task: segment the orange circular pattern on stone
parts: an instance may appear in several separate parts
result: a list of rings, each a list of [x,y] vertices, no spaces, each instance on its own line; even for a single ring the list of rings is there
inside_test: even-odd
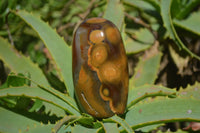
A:
[[[110,43],[114,44],[118,44],[121,40],[120,41],[121,36],[120,38],[120,33],[118,31],[115,27],[107,27],[105,30],[106,37],[109,41]]]
[[[102,42],[105,38],[103,31],[99,30],[95,30],[91,32],[89,36],[90,43],[91,41],[93,44],[97,44]]]
[[[102,68],[99,68],[99,74],[100,78],[103,82],[107,82],[114,83],[119,82],[121,79],[121,70],[118,69],[115,64],[111,63],[112,62],[108,62],[104,64],[100,67]]]
[[[105,46],[102,44],[103,45],[100,44],[93,47],[90,57],[91,55],[91,63],[94,67],[98,67],[105,62],[108,56],[107,50]]]
[[[103,88],[103,92],[102,92],[104,96],[108,97],[109,95],[109,89],[107,88]]]

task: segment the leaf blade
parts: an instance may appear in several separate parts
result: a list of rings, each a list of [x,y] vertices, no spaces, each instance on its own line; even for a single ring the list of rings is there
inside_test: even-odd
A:
[[[76,110],[66,103],[66,102],[44,90],[38,87],[33,87],[24,86],[20,87],[14,87],[2,89],[0,91],[1,92],[0,95],[1,98],[9,96],[21,96],[31,98],[38,99],[52,104],[60,108],[61,108],[71,114],[73,114],[80,115],[77,110]]]
[[[65,43],[63,39],[61,39],[59,35],[45,23],[39,18],[27,12],[23,11],[17,11],[19,12],[14,12],[16,15],[20,17],[37,32],[40,37],[50,52],[58,68],[58,71],[60,76],[64,81],[66,88],[67,86],[67,91],[72,98],[74,95],[72,72],[72,57],[71,48]]]
[[[41,126],[41,123],[37,121],[30,119],[22,115],[17,114],[11,111],[4,108],[0,107],[0,132],[4,132],[15,133],[21,131],[21,132],[25,132],[29,130],[30,129],[35,128],[35,126]],[[47,129],[46,131],[48,131]]]
[[[29,72],[31,75],[32,80],[38,83],[38,84],[42,84],[46,86],[49,86],[49,84],[46,78],[40,68],[35,64],[28,58],[17,52],[16,51],[8,42],[8,41],[0,37],[0,57],[9,68],[16,73],[25,73]]]
[[[176,90],[167,88],[162,86],[152,85],[143,85],[145,86],[140,86],[135,88],[131,90],[129,90],[128,98],[127,107],[129,109],[138,102],[144,99],[145,98],[155,96],[164,96],[175,97],[176,95]]]
[[[198,18],[200,18],[200,12],[195,12],[191,14],[187,19],[183,20],[176,20],[178,19],[173,20],[173,21],[175,25],[184,29],[200,36],[200,29],[199,25],[200,21]]]
[[[103,127],[104,127],[106,133],[119,133],[119,130],[117,126],[117,123],[103,123]]]
[[[170,14],[172,0],[162,0],[161,3],[161,15],[163,20],[164,26],[167,30],[169,34],[169,37],[173,40],[174,40],[177,45],[179,48],[179,50],[183,50],[187,52],[190,56],[195,58],[199,60],[200,60],[200,57],[197,55],[191,52],[182,42],[178,36],[178,34],[177,34],[172,22],[171,13]]]
[[[123,22],[124,20],[123,6],[122,5],[120,2],[120,0],[107,0],[107,7],[105,13],[104,11],[104,16],[103,16],[104,18],[109,20],[115,24],[121,32]]]
[[[72,127],[72,132],[77,133],[81,133],[79,132],[84,133],[97,133],[98,131],[98,129],[88,128],[78,125],[74,125],[76,126]]]
[[[133,133],[135,132],[131,129],[130,125],[126,122],[127,121],[123,119],[116,115],[112,116],[111,118],[105,119],[104,118],[105,123],[106,121],[110,122],[111,121],[119,124],[129,133]]]
[[[163,54],[159,51],[155,49],[157,49],[156,47],[152,47],[150,51],[145,53],[139,60],[139,63],[137,65],[135,69],[135,71],[134,75],[130,78],[129,83],[130,83],[129,88],[130,90],[134,88],[134,87],[138,87],[143,85],[146,84],[154,84],[155,80],[157,79],[157,75],[159,68],[162,55]]]
[[[132,54],[137,53],[141,51],[143,51],[147,49],[153,45],[154,41],[155,40],[153,35],[152,34],[149,30],[145,28],[142,28],[136,31],[129,31],[127,28],[126,32],[130,34],[135,36],[136,40],[133,39],[126,34],[125,35],[124,40],[126,52],[128,54]],[[144,37],[145,35],[145,39]]]
[[[154,124],[170,122],[181,121],[196,121],[200,122],[200,100],[198,99],[184,98],[176,98],[172,99],[166,98],[162,99],[158,98],[156,99],[143,102],[145,103],[135,105],[133,109],[128,112],[125,119],[133,129],[137,129],[145,126]]]

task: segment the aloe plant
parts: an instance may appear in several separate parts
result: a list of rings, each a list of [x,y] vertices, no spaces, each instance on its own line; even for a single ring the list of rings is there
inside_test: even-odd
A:
[[[131,133],[138,130],[146,132],[150,131],[168,122],[176,122],[187,121],[200,122],[200,83],[197,82],[193,85],[188,85],[185,89],[181,88],[178,92],[176,88],[168,88],[162,85],[156,85],[155,82],[158,77],[162,53],[158,46],[153,35],[146,26],[136,31],[129,29],[125,29],[124,14],[124,6],[127,5],[138,8],[145,13],[145,10],[151,10],[157,12],[162,20],[167,33],[165,36],[169,37],[175,42],[174,45],[178,46],[180,50],[186,51],[187,55],[195,58],[199,60],[199,56],[191,52],[183,43],[178,36],[175,26],[182,27],[200,36],[199,28],[195,28],[198,24],[194,16],[199,16],[199,12],[193,14],[185,20],[183,20],[184,16],[199,2],[196,0],[188,5],[186,9],[176,14],[177,18],[172,19],[171,10],[172,0],[164,0],[160,1],[156,0],[133,1],[129,0],[123,0],[123,3],[118,0],[110,0],[107,4],[105,10],[104,18],[114,22],[120,30],[125,44],[126,50],[128,56],[135,53],[146,50],[144,54],[140,57],[133,76],[129,80],[130,84],[126,112],[120,116],[115,115],[112,117],[104,119],[97,119],[87,114],[82,113],[79,109],[74,96],[74,89],[72,77],[72,54],[71,47],[51,27],[35,14],[22,10],[12,10],[11,13],[20,18],[36,32],[38,36],[43,42],[52,57],[52,61],[56,68],[56,72],[59,78],[59,82],[64,82],[65,93],[61,92],[50,84],[48,78],[37,64],[20,52],[7,41],[4,37],[0,37],[0,58],[3,62],[11,71],[7,78],[6,82],[0,87],[0,132],[38,132],[71,132],[75,133],[82,132],[93,132],[97,133],[104,132],[114,133],[119,132],[126,132]],[[128,34],[134,34],[137,39],[132,39]],[[154,22],[156,18],[152,17],[150,21]],[[189,25],[191,21],[195,21],[194,25]],[[114,15],[116,10],[119,15]],[[148,37],[145,40],[144,36]]]

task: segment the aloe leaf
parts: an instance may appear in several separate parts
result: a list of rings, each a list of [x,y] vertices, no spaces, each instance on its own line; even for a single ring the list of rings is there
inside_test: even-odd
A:
[[[34,15],[25,11],[16,11],[18,12],[13,12],[20,17],[37,32],[39,36],[42,40],[50,52],[57,66],[59,75],[64,81],[66,88],[67,86],[67,91],[72,98],[74,95],[74,91],[72,73],[72,53],[71,49],[65,42],[56,32],[56,31],[52,29],[49,25],[42,21],[41,19]]]
[[[173,40],[174,40],[177,45],[179,48],[179,50],[183,50],[187,52],[190,56],[195,58],[199,60],[200,60],[200,57],[190,51],[182,42],[178,36],[172,22],[171,15],[171,6],[172,0],[162,0],[161,3],[161,14],[165,28],[166,28],[169,34],[169,37]]]
[[[127,35],[126,34],[124,38],[125,46],[126,54],[133,54],[138,53],[147,49],[153,44],[151,43],[146,43],[145,45],[145,43],[134,40],[130,37]]]
[[[123,0],[124,3],[128,4],[137,8],[141,8],[140,9],[149,11],[150,10],[155,10],[155,9],[159,10],[159,6],[157,2],[158,1],[152,0],[142,0],[144,1],[140,0]]]
[[[153,44],[155,40],[153,34],[146,28],[141,28],[138,30],[131,30],[127,29],[126,31],[127,33],[135,36],[135,38],[138,42],[142,42],[144,46],[146,43],[146,45],[150,43],[151,44]]]
[[[138,13],[139,13],[141,18],[147,20],[147,21],[150,25],[153,30],[157,31],[159,27],[158,21],[160,21],[161,17],[159,13],[160,13],[160,1],[156,0],[123,0],[124,3],[129,5],[132,6],[138,10],[131,10],[131,12],[129,12],[129,15],[134,14],[136,14],[133,16],[138,17]],[[128,7],[127,9],[129,9]]]
[[[71,128],[71,126],[68,126],[66,129],[64,126],[62,127],[61,128],[58,132],[59,133],[72,133]],[[53,131],[52,133],[54,133]]]
[[[119,133],[119,130],[117,126],[117,123],[103,123],[103,127],[105,131],[105,133]]]
[[[59,108],[56,106],[51,104],[44,101],[42,102],[41,100],[37,99],[34,102],[34,104],[30,110],[28,111],[31,112],[36,111],[40,109],[44,104],[45,108],[45,112],[49,114],[49,115],[53,115],[54,114],[59,117],[65,115],[65,111],[63,109]],[[24,75],[20,74],[17,75],[13,73],[10,73],[7,79],[6,83],[7,85],[3,88],[14,87],[18,87],[25,86],[26,81],[28,83],[30,83],[31,81],[32,84],[40,86],[30,79],[28,78],[30,77],[25,77]],[[78,106],[77,108],[75,101],[72,98],[67,95],[65,95],[62,93],[50,87],[46,88],[47,87],[41,87],[41,89],[45,90],[55,96],[56,96],[67,103],[72,107],[77,110],[78,110]],[[19,97],[21,98],[17,98],[13,99],[16,101],[16,100],[20,102],[18,99],[22,99],[22,105],[24,102],[23,97]],[[11,100],[14,98],[12,97],[8,97],[7,100],[9,99]],[[23,105],[22,107],[25,108],[27,107]],[[2,99],[5,101],[5,98]],[[29,102],[28,98],[26,101],[28,100]],[[19,105],[21,104],[16,104]]]
[[[160,12],[160,2],[157,0],[143,0],[146,2],[150,4],[155,8],[157,12]]]
[[[74,99],[65,94],[58,91],[50,87],[45,87],[41,85],[38,84],[30,79],[28,78],[30,77],[24,77],[23,75],[23,77],[19,75],[15,75],[14,73],[10,74],[11,77],[11,75],[19,78],[27,78],[25,79],[35,84],[41,88],[42,89],[46,91],[59,98],[65,102],[73,108],[78,111],[78,108]]]
[[[25,75],[24,75],[20,73],[17,75],[13,74],[15,73],[10,73],[7,78],[6,83],[5,81],[6,86],[4,86],[4,88],[13,87],[25,86],[26,85],[30,86],[31,84],[31,80],[28,79],[24,76],[28,76],[29,79],[30,77],[29,73]],[[16,97],[8,97],[6,98],[3,98],[4,102],[5,100],[6,99],[8,101],[9,99],[9,101],[13,100],[13,102],[17,102],[18,103],[12,105],[15,106],[15,108],[20,109],[26,109],[29,105],[30,107],[30,100],[29,98],[19,97],[20,98]],[[43,106],[42,101],[37,99],[38,100],[35,100],[33,105],[31,109],[28,111],[31,112],[37,111]],[[51,108],[51,111],[50,115],[55,111],[53,110],[57,110],[54,112],[59,112],[55,114],[58,116],[65,114],[64,110],[61,110],[61,109],[57,107],[52,105],[51,107],[53,106],[55,108]],[[49,110],[47,110],[47,106],[44,107],[46,107],[45,111],[48,113],[49,113]],[[45,106],[47,103],[44,102]],[[5,103],[7,104],[7,102]],[[62,111],[59,111],[60,110]]]
[[[30,81],[26,79],[24,75],[20,73],[17,75],[19,76],[17,76],[12,73],[10,73],[7,78],[6,84],[7,82],[7,87],[12,86],[16,86],[14,87],[26,85],[30,86]]]
[[[159,126],[160,127],[166,125],[164,124],[156,124],[148,126],[147,126],[140,128],[139,128],[135,131],[141,131],[146,133],[152,131],[153,130],[157,130]]]
[[[121,0],[106,0],[108,1],[107,4],[106,11],[105,9],[104,16],[102,16],[106,19],[110,20],[112,22],[117,26],[120,31],[122,30],[122,25],[124,21],[124,17],[123,6],[120,1]]]
[[[37,111],[36,112],[43,106],[43,104],[41,100],[36,99],[33,106],[29,109],[29,112]],[[63,115],[63,113],[58,113],[61,114]]]
[[[41,124],[41,123],[34,120],[28,118],[22,115],[20,115],[9,110],[5,109],[1,107],[0,108],[0,132],[11,133],[21,132],[25,132],[29,130],[30,129],[37,127],[35,126],[40,126]]]
[[[157,74],[159,69],[162,53],[155,49],[158,49],[154,47],[152,47],[151,51],[150,51],[142,56],[139,60],[139,63],[138,63],[136,68],[135,69],[134,75],[130,78],[129,83],[129,90],[134,89],[134,87],[143,86],[141,85],[148,84],[154,84],[154,83],[157,78]]]
[[[165,96],[172,97],[170,98],[176,97],[176,90],[167,88],[162,86],[150,85],[145,85],[143,86],[137,87],[133,89],[129,90],[128,99],[127,106],[128,110],[133,107],[134,109],[134,106],[132,105],[134,105],[140,101],[148,97],[157,96]]]
[[[45,125],[41,124],[42,125],[36,125],[32,128],[28,129],[29,130],[25,132],[30,133],[44,133],[46,132],[51,133],[49,132],[53,133],[53,129],[52,131],[54,125],[52,124]]]
[[[182,74],[185,67],[186,68],[187,67],[190,59],[189,56],[187,56],[182,53],[177,51],[177,47],[172,47],[174,46],[170,44],[168,47],[169,48],[170,56],[172,57],[173,61],[177,67],[178,68],[178,72],[176,73],[181,74]]]
[[[191,13],[189,17],[187,19],[181,20],[176,19],[174,20],[173,21],[175,25],[184,29],[200,36],[200,26],[199,28],[200,18],[199,20],[200,16],[200,12],[194,12],[192,13]]]
[[[79,110],[74,99],[71,97],[56,90],[50,87],[46,87],[48,88],[38,85],[39,87],[48,92],[52,94],[60,99],[66,103],[74,109],[79,112]]]
[[[54,104],[48,102],[42,101],[41,107],[42,106],[46,107],[45,108],[44,113],[48,114],[49,116],[53,116],[54,115],[58,117],[64,117],[62,116],[66,115],[65,109],[64,111],[63,109],[59,107],[54,105]],[[36,108],[32,108],[32,110],[36,111],[42,108],[39,108],[40,106],[39,107],[35,109]],[[37,101],[33,104],[35,105],[36,104],[38,104]],[[31,112],[31,110],[28,111]],[[36,100],[38,100],[37,98]]]
[[[81,117],[78,119],[77,120],[80,124],[86,126],[87,127],[93,125],[94,125],[95,118],[91,116],[83,116],[86,114],[82,114],[83,117]]]
[[[133,133],[134,132],[131,128],[131,126],[127,123],[128,122],[116,115],[112,116],[111,118],[105,119],[102,121],[109,122],[113,122],[117,123],[123,127],[128,133]]]
[[[128,29],[126,31],[127,33],[135,36],[136,40],[133,39],[127,35],[125,35],[124,40],[126,52],[127,54],[131,54],[140,52],[145,50],[150,47],[151,47],[154,42],[154,37],[151,32],[148,29],[142,28],[141,29],[136,31],[132,31]]]
[[[7,40],[6,40],[1,37],[0,38],[0,58],[11,70],[12,71],[16,73],[30,73],[31,77],[31,79],[39,84],[42,84],[46,86],[49,86],[49,84],[45,76],[39,67],[30,60],[30,58],[28,58],[19,53],[9,44]]]
[[[176,16],[177,19],[182,19],[188,15],[188,13],[189,15],[191,11],[194,10],[195,7],[199,5],[200,1],[198,0],[188,0],[190,1],[186,1],[188,2],[184,4],[184,8],[181,8],[181,10],[179,12]]]
[[[11,96],[21,96],[30,98],[37,99],[50,103],[62,109],[71,114],[80,115],[77,110],[76,110],[73,108],[67,103],[56,96],[52,95],[51,93],[47,92],[44,90],[38,87],[33,87],[23,86],[21,87],[14,87],[3,89],[0,90],[0,96],[1,98]]]
[[[184,131],[180,129],[179,129],[174,133],[188,133],[188,131]],[[162,133],[164,132],[160,130],[156,133]],[[164,133],[172,133],[172,131],[167,131]]]
[[[81,117],[70,115],[72,116],[66,116],[62,119],[57,122],[53,130],[56,132],[58,132],[61,127],[66,123],[70,122],[79,118]]]
[[[72,133],[97,133],[99,129],[88,128],[78,125],[73,126],[75,127],[71,127]]]
[[[195,84],[190,86],[191,85],[186,86],[188,87],[184,89],[182,87],[179,91],[179,96],[185,98],[191,98],[200,99],[200,83],[196,82]]]
[[[71,116],[66,116],[62,119],[57,122],[53,130],[56,132],[58,132],[56,131],[63,133],[61,132],[63,127],[66,129],[69,129],[71,124],[72,125],[73,125],[78,123],[82,125],[82,127],[89,127],[93,126],[93,129],[94,127],[96,132],[98,132],[103,129],[100,128],[102,124],[103,123],[96,121],[98,122],[94,122],[94,118],[90,116],[91,117],[86,117],[82,115],[83,116],[77,116],[69,115]],[[97,123],[101,125],[96,127],[94,125],[94,123]],[[66,124],[65,125],[65,126],[62,125]],[[96,130],[97,129],[98,127],[98,130]]]
[[[149,99],[149,100],[142,103],[136,104],[128,113],[127,111],[126,117],[125,119],[132,128],[135,129],[149,125],[162,123],[180,121],[195,121],[200,122],[200,99],[185,98],[181,98],[179,97],[177,98],[171,98],[173,99],[167,98],[161,98]]]

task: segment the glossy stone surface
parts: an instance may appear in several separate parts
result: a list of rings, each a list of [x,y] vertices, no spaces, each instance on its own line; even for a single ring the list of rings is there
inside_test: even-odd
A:
[[[120,33],[115,25],[111,22],[105,19],[101,18],[94,18],[83,21],[77,29],[74,35],[73,46],[73,78],[75,90],[76,99],[82,111],[91,115],[98,118],[104,118],[109,117],[115,114],[123,114],[125,110],[127,101],[128,89],[128,72],[127,59],[124,47]]]

